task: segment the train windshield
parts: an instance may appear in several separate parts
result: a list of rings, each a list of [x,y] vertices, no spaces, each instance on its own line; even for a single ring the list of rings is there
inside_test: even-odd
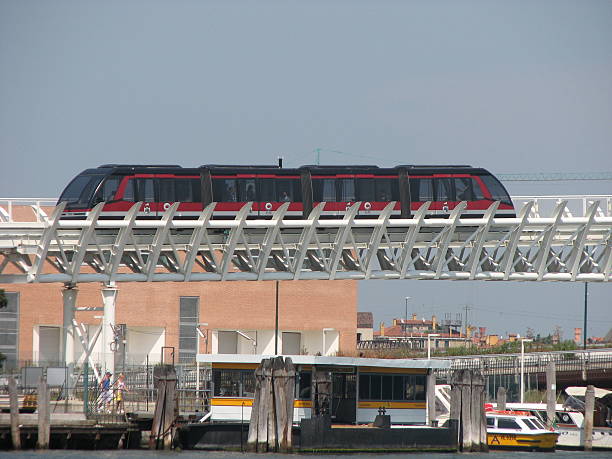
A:
[[[499,201],[504,204],[513,205],[512,201],[508,193],[504,187],[494,176],[490,175],[482,175],[481,178],[485,184],[491,194],[494,201]]]
[[[81,174],[71,181],[70,183],[63,192],[57,203],[66,202],[71,206],[77,205],[88,206],[91,200],[93,194],[102,180],[106,176],[98,174]]]

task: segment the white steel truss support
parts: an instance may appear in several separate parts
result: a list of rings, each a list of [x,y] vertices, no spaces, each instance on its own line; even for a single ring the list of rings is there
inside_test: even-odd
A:
[[[359,213],[359,202],[350,207],[341,219],[323,215],[324,203],[318,204],[306,219],[290,219],[285,203],[269,218],[258,218],[250,211],[251,204],[245,205],[232,220],[213,218],[214,203],[210,205],[194,220],[176,219],[176,205],[170,206],[159,220],[145,220],[136,218],[141,203],[136,203],[122,220],[103,219],[96,208],[87,220],[58,220],[60,206],[47,222],[19,223],[0,223],[0,283],[57,282],[68,284],[99,282],[109,285],[120,282],[196,281],[332,279],[427,279],[609,282],[611,274],[612,254],[612,217],[600,217],[597,203],[591,203],[583,216],[566,216],[564,202],[560,202],[551,217],[531,218],[532,202],[519,210],[517,217],[499,216],[496,204],[478,218],[466,211],[466,203],[459,203],[446,219],[429,211],[430,203],[423,203],[410,219],[394,216],[392,202],[376,218],[364,218]]]
[[[77,363],[82,363],[82,361],[87,360],[90,366],[93,370],[97,381],[101,381],[101,378],[96,365],[96,362],[92,359],[91,354],[99,337],[102,330],[101,326],[97,327],[96,331],[91,339],[87,339],[86,334],[86,330],[83,323],[77,323],[76,319],[73,319],[73,326],[78,336],[84,352]],[[76,379],[78,380],[79,374]]]
[[[111,349],[111,344],[114,340],[113,326],[116,324],[115,314],[116,306],[116,301],[118,289],[111,286],[105,286],[101,291],[103,299],[103,304],[104,308],[103,319],[101,329],[102,343],[101,362],[104,368],[114,374],[114,353]]]
[[[61,355],[64,362],[67,366],[74,363],[74,333],[75,333],[73,324],[75,315],[77,294],[78,294],[78,289],[72,284],[66,284],[62,290],[63,306],[63,321],[61,343]]]

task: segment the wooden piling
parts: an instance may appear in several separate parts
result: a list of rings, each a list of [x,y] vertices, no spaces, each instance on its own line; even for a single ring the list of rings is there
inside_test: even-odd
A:
[[[459,421],[458,438],[458,448],[465,452],[472,451],[487,451],[486,423],[486,419],[484,411],[484,377],[478,372],[474,372],[471,370],[459,370],[454,372],[451,381],[451,409],[450,418]]]
[[[594,405],[595,404],[594,387],[593,385],[588,385],[586,390],[585,397],[584,437],[584,451],[592,451],[593,431]]]
[[[431,369],[427,376],[426,389],[427,411],[427,425],[432,426],[436,418],[435,390],[436,382],[436,376]]]
[[[172,448],[173,432],[173,426],[177,415],[176,392],[176,374],[173,367],[169,367],[159,376],[159,380],[157,388],[157,397],[149,442],[149,449],[164,449],[168,450]]]
[[[10,422],[11,434],[13,449],[17,450],[21,450],[21,441],[19,423],[19,413],[18,396],[16,382],[13,376],[10,376],[8,380],[8,385],[10,404]]]
[[[37,449],[49,449],[50,431],[50,396],[48,386],[45,378],[41,378],[38,385],[37,405],[38,413],[38,426]]]
[[[547,428],[553,428],[556,417],[556,366],[554,361],[550,361],[547,366],[546,371],[547,393]]]
[[[506,409],[506,407],[507,393],[505,388],[500,386],[497,391],[497,409],[502,411]]]
[[[250,421],[247,447],[249,451],[265,452],[280,451],[287,452],[291,450],[292,444],[291,438],[292,432],[295,377],[295,369],[290,358],[277,357],[270,359],[264,359],[255,372],[255,396]]]

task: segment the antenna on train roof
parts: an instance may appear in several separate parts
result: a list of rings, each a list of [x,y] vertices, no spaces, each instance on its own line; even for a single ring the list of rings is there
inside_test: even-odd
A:
[[[282,169],[283,167],[283,157],[279,156],[278,159],[278,167]]]

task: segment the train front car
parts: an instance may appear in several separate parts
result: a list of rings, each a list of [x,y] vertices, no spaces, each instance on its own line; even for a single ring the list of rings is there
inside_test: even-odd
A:
[[[398,170],[405,170],[408,177],[412,214],[424,203],[430,201],[428,216],[433,217],[448,217],[454,208],[462,202],[468,202],[461,218],[475,218],[482,217],[486,211],[494,202],[499,201],[496,217],[515,217],[515,212],[513,204],[508,193],[500,182],[491,173],[484,169],[463,165],[444,166],[438,165],[423,166],[419,165],[398,166]]]
[[[80,173],[69,183],[60,196],[57,204],[65,203],[65,208],[61,215],[61,219],[85,219],[92,208],[96,200],[99,202],[105,201],[103,194],[103,188],[100,184],[108,177],[111,172],[110,168],[99,167],[95,169],[88,169]]]

